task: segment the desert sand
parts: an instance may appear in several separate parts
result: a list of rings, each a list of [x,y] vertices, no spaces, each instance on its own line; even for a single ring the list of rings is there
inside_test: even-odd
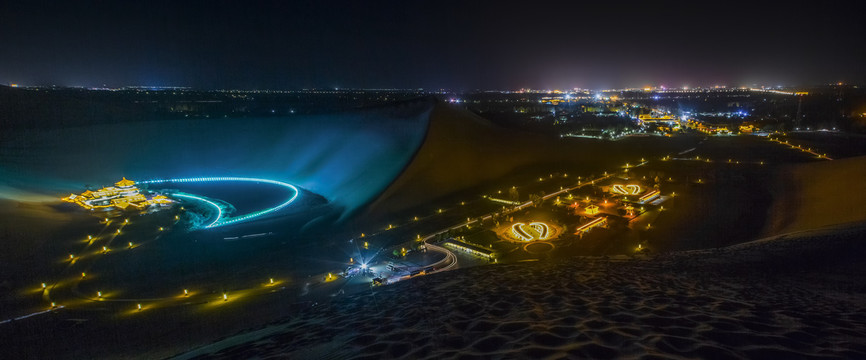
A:
[[[532,166],[553,164],[561,168],[577,168],[591,171],[612,170],[629,161],[634,162],[643,157],[649,158],[664,155],[698,141],[699,137],[681,137],[675,140],[642,142],[639,138],[628,142],[611,142],[592,139],[554,138],[501,127],[478,115],[437,102],[432,108],[427,130],[423,142],[403,171],[393,181],[366,209],[365,219],[394,213],[439,199],[447,195],[483,184],[494,182],[502,177]]]
[[[856,207],[864,202],[862,187],[866,157],[793,166],[782,171],[773,190],[769,215],[762,208],[755,216],[768,216],[766,238],[727,247],[630,257],[581,257],[459,269],[309,304],[296,311],[286,295],[268,300],[271,307],[224,313],[220,319],[186,323],[163,312],[158,322],[182,324],[160,332],[178,334],[173,344],[161,342],[167,336],[139,341],[155,351],[149,357],[158,357],[202,344],[177,358],[432,358],[776,358],[866,358],[866,282],[863,278],[866,226],[866,213]],[[603,143],[547,143],[537,136],[513,133],[493,126],[478,116],[439,105],[434,106],[426,139],[404,171],[368,209],[366,216],[395,213],[475,185],[489,182],[528,165],[542,161],[567,164],[620,163],[640,155],[641,146]],[[208,336],[222,336],[248,326],[259,326],[212,342]],[[208,334],[184,337],[194,327],[209,328]],[[231,331],[214,326],[232,322]],[[751,238],[734,238],[731,243],[747,241]]]
[[[780,172],[775,184],[764,238],[725,247],[640,256],[586,257],[465,268],[418,278],[340,298],[177,356],[181,359],[202,358],[257,358],[342,359],[419,358],[424,359],[463,358],[751,358],[774,359],[826,358],[866,358],[866,251],[866,212],[856,210],[863,201],[862,183],[865,157],[792,165]],[[458,183],[450,174],[435,178],[428,174],[440,173],[449,149],[435,146],[435,139],[445,133],[458,137],[473,133],[444,128],[445,123],[432,121],[426,142],[407,169],[370,209],[405,207],[406,194],[417,188],[456,189]],[[520,164],[523,158],[505,151],[479,156],[463,165],[487,171],[494,176]]]
[[[778,176],[777,186],[771,190],[776,200],[770,212],[770,221],[765,231],[768,235],[808,229],[837,224],[866,220],[866,182],[866,156],[855,157],[809,164],[792,165],[782,170]]]
[[[862,272],[866,245],[861,240],[866,233],[865,223],[788,234],[718,249],[683,252],[644,258],[577,258],[561,262],[536,262],[478,267],[432,275],[321,304],[297,316],[281,319],[260,329],[245,332],[182,355],[177,358],[372,358],[655,358],[866,358],[866,279],[851,273]]]

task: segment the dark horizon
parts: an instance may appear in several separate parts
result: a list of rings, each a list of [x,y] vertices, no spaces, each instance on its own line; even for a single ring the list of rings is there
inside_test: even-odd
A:
[[[405,89],[570,89],[575,87],[593,89],[655,86],[692,87],[768,85],[799,86],[841,82],[863,84],[866,80],[866,49],[862,45],[866,28],[858,16],[866,10],[865,3],[851,1],[815,9],[787,3],[773,4],[734,3],[712,4],[639,3],[635,4],[514,3],[438,2],[400,3],[281,4],[275,3],[236,4],[227,2],[122,4],[45,3],[5,3],[0,6],[0,43],[4,44],[4,55],[0,60],[0,83],[91,87],[150,86],[178,86],[206,89],[400,88]]]

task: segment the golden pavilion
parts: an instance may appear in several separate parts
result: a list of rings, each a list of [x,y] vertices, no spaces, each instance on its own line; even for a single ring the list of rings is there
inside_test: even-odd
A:
[[[135,182],[125,178],[115,183],[115,186],[109,187],[105,187],[95,191],[88,190],[79,195],[71,194],[67,197],[62,198],[63,201],[74,203],[87,209],[110,209],[114,208],[124,210],[129,208],[142,209],[152,205],[169,205],[173,201],[162,195],[157,195],[148,200],[135,185]]]

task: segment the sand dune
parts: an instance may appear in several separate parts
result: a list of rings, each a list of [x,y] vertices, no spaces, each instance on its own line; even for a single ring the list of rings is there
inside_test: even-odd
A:
[[[544,155],[557,153],[551,149],[544,148],[542,139],[537,136],[528,134],[523,135],[495,126],[485,119],[466,111],[455,109],[443,104],[436,104],[433,108],[424,141],[407,167],[381,195],[368,208],[368,213],[388,213],[417,205],[441,195],[454,192],[481,182],[497,178],[518,167],[543,159]]]
[[[294,317],[280,320],[254,332],[243,333],[181,356],[179,358],[259,358],[280,357],[312,359],[359,358],[595,358],[639,357],[644,358],[865,358],[866,350],[866,280],[850,273],[863,270],[866,246],[861,240],[866,233],[866,224],[850,227],[800,232],[719,249],[674,253],[663,257],[639,259],[579,258],[557,263],[540,262],[477,267],[433,275],[333,301]]]
[[[431,110],[428,128],[423,142],[406,168],[379,197],[368,206],[366,215],[373,216],[392,213],[423,204],[449,194],[498,179],[525,166],[544,164],[556,164],[560,167],[576,167],[586,169],[601,166],[610,166],[630,158],[634,161],[643,156],[640,145],[629,146],[600,140],[551,137],[500,127],[475,114],[437,102]]]
[[[866,201],[866,157],[865,156],[791,166],[785,169],[778,175],[777,186],[772,189],[774,199],[765,233],[771,235],[803,230],[832,225],[866,221],[866,209],[862,208]]]

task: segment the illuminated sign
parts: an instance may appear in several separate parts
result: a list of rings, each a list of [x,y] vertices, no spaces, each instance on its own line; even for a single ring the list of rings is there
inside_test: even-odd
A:
[[[642,190],[639,185],[625,185],[617,184],[612,186],[612,192],[615,193],[625,195],[638,195]]]
[[[548,238],[550,234],[549,228],[547,224],[540,222],[533,222],[529,224],[530,231],[527,230],[525,223],[516,223],[512,225],[512,234],[519,239],[523,241],[544,240]]]

